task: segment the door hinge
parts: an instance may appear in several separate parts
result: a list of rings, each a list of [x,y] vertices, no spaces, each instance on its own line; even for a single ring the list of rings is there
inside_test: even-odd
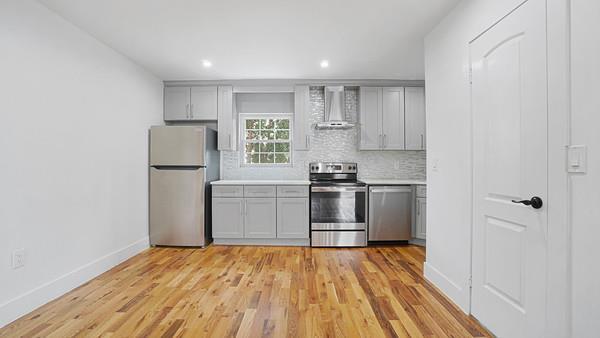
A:
[[[469,67],[469,82],[470,84],[474,83],[472,81],[473,74],[472,69],[472,67]]]

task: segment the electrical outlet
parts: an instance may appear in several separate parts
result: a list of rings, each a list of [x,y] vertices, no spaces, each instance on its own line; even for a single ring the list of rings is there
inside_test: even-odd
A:
[[[395,160],[394,163],[394,168],[395,170],[399,170],[400,166],[400,162],[399,160]]]
[[[434,172],[438,172],[439,170],[439,159],[433,159],[432,166],[432,171]]]
[[[12,268],[15,269],[23,267],[25,264],[25,253],[26,255],[25,249],[18,249],[13,252],[12,257]]]

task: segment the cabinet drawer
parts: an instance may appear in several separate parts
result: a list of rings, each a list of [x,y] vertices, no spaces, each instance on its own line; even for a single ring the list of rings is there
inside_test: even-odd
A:
[[[256,197],[260,198],[269,197],[276,197],[276,186],[244,186],[244,197]]]
[[[213,186],[212,189],[212,193],[213,197],[243,197],[243,186]]]
[[[416,197],[426,197],[426,186],[424,185],[417,185],[416,188]]]
[[[277,186],[277,197],[282,198],[304,197],[308,197],[309,195],[309,187],[307,186]]]

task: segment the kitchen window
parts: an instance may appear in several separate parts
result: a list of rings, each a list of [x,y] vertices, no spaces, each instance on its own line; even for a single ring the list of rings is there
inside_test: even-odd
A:
[[[282,114],[254,115],[240,114],[242,142],[241,153],[241,163],[245,166],[291,166],[292,132],[292,116],[289,114]]]

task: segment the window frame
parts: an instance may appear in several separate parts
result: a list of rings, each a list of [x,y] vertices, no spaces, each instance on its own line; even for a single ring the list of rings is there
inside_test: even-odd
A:
[[[293,167],[293,148],[294,150],[293,141],[294,115],[291,113],[239,113],[239,149],[240,167],[245,167],[250,168],[254,167],[259,168],[278,168]],[[246,133],[245,122],[250,119],[285,119],[289,120],[289,143],[290,147],[289,154],[289,163],[245,163],[246,149]]]

